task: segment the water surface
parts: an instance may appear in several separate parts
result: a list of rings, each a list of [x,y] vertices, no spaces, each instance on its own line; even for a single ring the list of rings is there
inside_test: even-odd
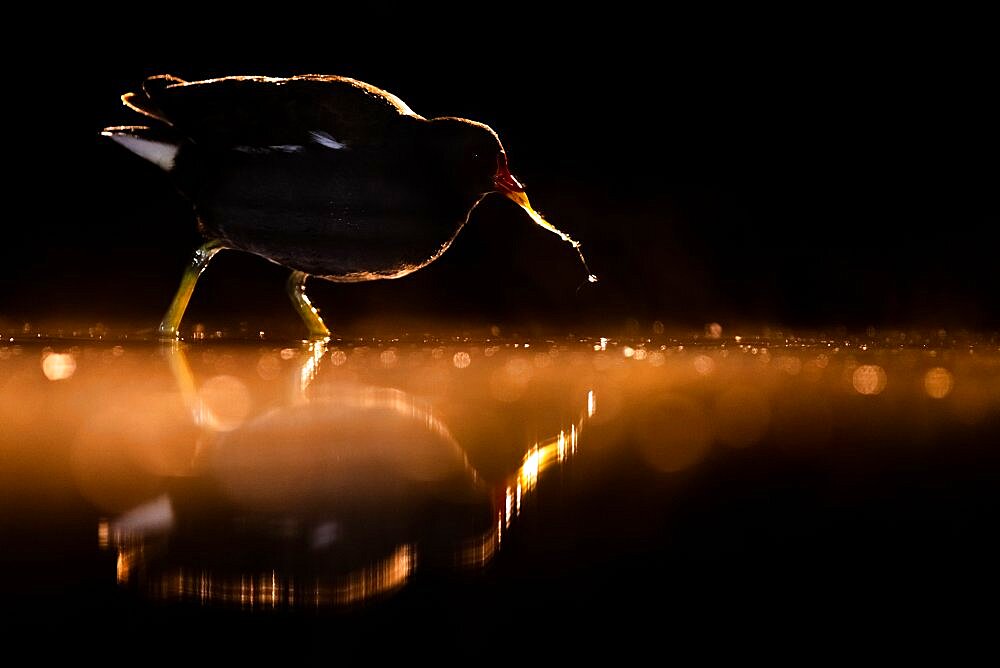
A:
[[[154,647],[168,630],[202,639],[257,631],[307,643],[427,629],[468,638],[507,637],[526,624],[575,630],[649,627],[718,629],[781,625],[894,615],[934,618],[970,591],[988,592],[995,583],[992,541],[1000,427],[1000,346],[987,338],[894,334],[863,339],[735,338],[711,331],[705,336],[514,340],[503,338],[335,340],[326,345],[201,340],[173,346],[108,338],[73,340],[15,337],[0,344],[0,449],[5,587],[33,618],[117,642]]]

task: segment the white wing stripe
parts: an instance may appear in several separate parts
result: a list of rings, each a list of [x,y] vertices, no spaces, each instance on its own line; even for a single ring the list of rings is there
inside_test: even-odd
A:
[[[315,142],[325,147],[337,150],[347,148],[347,144],[338,141],[329,134],[323,131],[310,131],[310,135]]]

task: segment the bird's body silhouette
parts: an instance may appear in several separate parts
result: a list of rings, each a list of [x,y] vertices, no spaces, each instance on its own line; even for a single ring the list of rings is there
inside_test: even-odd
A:
[[[308,275],[345,283],[403,276],[431,263],[445,251],[467,221],[471,211],[486,194],[499,191],[520,204],[539,223],[575,244],[533,212],[519,182],[511,175],[504,150],[495,132],[481,123],[454,117],[424,119],[391,94],[351,78],[326,75],[305,75],[288,78],[234,77],[188,82],[167,74],[146,79],[140,92],[123,95],[123,103],[150,119],[149,126],[112,126],[103,133],[170,173],[178,189],[191,201],[206,244],[198,250],[160,330],[166,338],[176,338],[181,317],[198,276],[218,249],[229,248],[253,253],[292,269],[289,290],[315,339],[329,334],[303,292]]]

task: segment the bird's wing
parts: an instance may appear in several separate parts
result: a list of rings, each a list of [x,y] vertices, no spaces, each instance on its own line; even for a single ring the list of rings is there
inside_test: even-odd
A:
[[[135,110],[169,124],[179,133],[202,145],[225,147],[291,147],[311,142],[331,148],[370,145],[381,141],[402,116],[420,119],[399,98],[368,84],[349,78],[327,75],[304,75],[288,78],[254,77],[232,77],[192,82],[186,82],[168,75],[149,78],[143,85],[143,92],[123,96],[123,101]]]

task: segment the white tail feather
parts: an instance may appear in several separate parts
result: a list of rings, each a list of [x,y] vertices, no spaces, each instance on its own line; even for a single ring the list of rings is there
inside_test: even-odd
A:
[[[146,139],[123,133],[118,133],[111,131],[106,131],[101,134],[112,139],[134,153],[158,166],[165,171],[173,170],[175,160],[179,147],[174,144]]]

